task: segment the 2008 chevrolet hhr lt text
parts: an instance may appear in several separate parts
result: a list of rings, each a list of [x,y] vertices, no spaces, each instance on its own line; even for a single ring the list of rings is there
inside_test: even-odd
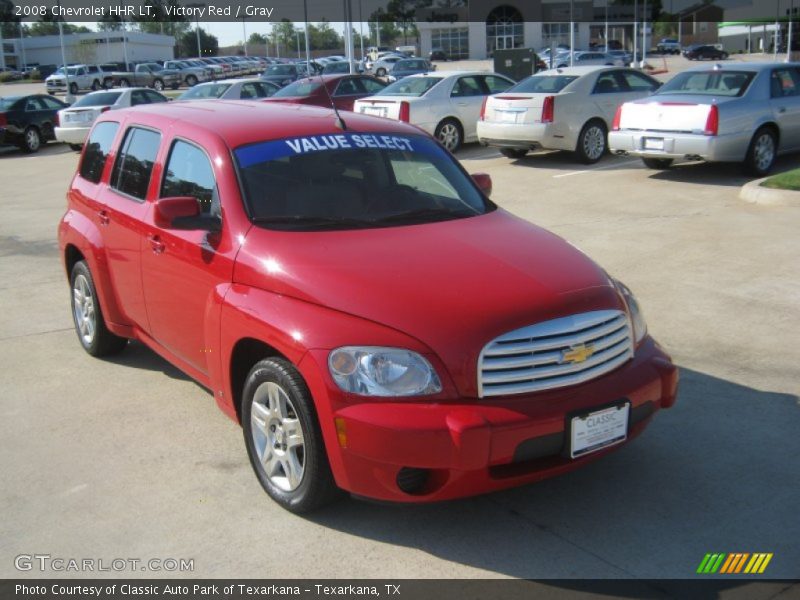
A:
[[[492,180],[485,174],[469,176],[441,145],[412,125],[351,113],[342,119],[322,108],[229,101],[153,105],[104,113],[93,127],[68,193],[68,207],[59,229],[60,247],[70,283],[73,316],[80,343],[94,357],[121,351],[131,338],[142,342],[211,390],[222,411],[242,423],[246,448],[259,482],[274,500],[296,513],[320,507],[344,490],[358,496],[389,501],[426,502],[478,494],[531,482],[582,466],[639,434],[658,410],[674,404],[678,379],[676,367],[650,336],[633,294],[568,242],[501,209],[489,200]]]

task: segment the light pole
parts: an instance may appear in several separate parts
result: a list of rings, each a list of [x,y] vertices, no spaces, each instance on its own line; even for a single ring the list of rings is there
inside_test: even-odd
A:
[[[787,52],[785,62],[790,62],[791,60],[792,45],[793,13],[793,4],[794,0],[791,0],[790,4],[789,19],[788,23],[787,46]]]
[[[196,40],[197,46],[198,58],[202,57],[201,41],[199,23],[199,11],[195,10],[196,24]],[[197,9],[205,7],[207,5],[204,3],[197,2],[195,3],[191,3],[184,5],[188,8],[193,8]]]
[[[569,23],[570,30],[569,34],[570,46],[570,66],[574,66],[575,41],[574,36],[574,23],[573,16],[574,1],[570,0],[569,11],[570,9],[570,25]]]
[[[634,11],[633,34],[633,62],[632,66],[636,66],[637,61],[638,47],[638,20],[637,22],[638,14],[638,0],[634,0]]]
[[[20,49],[22,57],[23,69],[27,70],[27,64],[25,50],[24,35],[24,31],[21,20],[18,24],[19,28],[20,42]],[[0,39],[3,33],[0,30]],[[2,42],[0,40],[0,47],[2,46]]]
[[[609,50],[608,37],[609,33],[608,26],[608,5],[610,0],[605,0],[605,29],[604,33],[605,45],[605,51],[607,54]]]
[[[247,44],[246,29],[245,21],[245,17],[242,17],[243,37],[243,44],[244,56],[248,56]]]
[[[363,62],[364,56],[364,52],[363,29],[362,6],[362,0],[359,0],[359,23],[360,51],[360,57]]]
[[[304,12],[304,26],[305,38],[306,60],[306,65],[308,70],[310,70],[310,64],[311,60],[310,55],[309,36],[308,23],[308,15],[307,0],[303,0]]]
[[[647,46],[647,0],[644,0],[643,9],[642,37],[642,57],[641,66],[643,67],[646,60]]]

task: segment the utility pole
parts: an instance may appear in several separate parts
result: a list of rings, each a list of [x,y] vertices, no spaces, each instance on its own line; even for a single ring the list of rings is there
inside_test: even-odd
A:
[[[790,4],[789,19],[788,23],[787,46],[787,52],[785,62],[791,62],[792,43],[793,31],[792,33],[793,25],[793,4],[794,0],[791,0]]]
[[[570,41],[570,61],[569,63],[571,67],[574,66],[575,41],[574,30],[574,16],[573,12],[574,8],[574,0],[570,0],[569,11],[570,9],[570,25],[569,23],[570,31],[569,39]]]
[[[636,67],[637,62],[638,48],[638,23],[637,19],[638,15],[638,0],[634,0],[634,11],[633,34],[633,62],[632,66]]]
[[[310,64],[311,60],[310,56],[309,35],[308,13],[307,4],[307,0],[303,0],[304,12],[305,41],[306,55],[306,64],[308,69],[310,70]]]

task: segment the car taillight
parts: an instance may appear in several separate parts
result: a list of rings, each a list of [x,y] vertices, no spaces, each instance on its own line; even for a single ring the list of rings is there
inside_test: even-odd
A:
[[[718,134],[719,122],[719,113],[717,105],[711,105],[707,118],[706,125],[705,124],[704,134],[710,136],[715,136]]]
[[[5,113],[0,113],[0,126],[6,126],[7,124],[7,117]]]
[[[100,109],[100,113],[103,113],[109,111],[111,107],[109,106],[105,106]]]
[[[554,119],[554,95],[545,97],[542,109],[541,122],[544,123],[552,123]]]
[[[483,100],[480,111],[479,119],[480,121],[484,121],[485,117],[486,103],[487,105],[488,96],[485,96]]]
[[[401,101],[400,105],[399,116],[399,120],[408,123],[410,122],[410,103],[406,101]]]
[[[622,104],[617,108],[612,124],[612,130],[617,132],[620,128],[620,126],[622,111]]]
[[[56,126],[60,126],[60,115],[57,111],[54,116],[54,125]]]

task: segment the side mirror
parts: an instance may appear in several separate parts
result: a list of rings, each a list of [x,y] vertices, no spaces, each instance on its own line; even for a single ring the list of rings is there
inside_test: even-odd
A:
[[[473,180],[479,188],[487,197],[491,196],[493,186],[491,176],[486,173],[472,173],[471,176]]]
[[[156,226],[166,229],[189,230],[219,231],[222,226],[219,217],[206,214],[201,214],[199,202],[195,197],[187,196],[160,198],[156,203],[154,221]]]

